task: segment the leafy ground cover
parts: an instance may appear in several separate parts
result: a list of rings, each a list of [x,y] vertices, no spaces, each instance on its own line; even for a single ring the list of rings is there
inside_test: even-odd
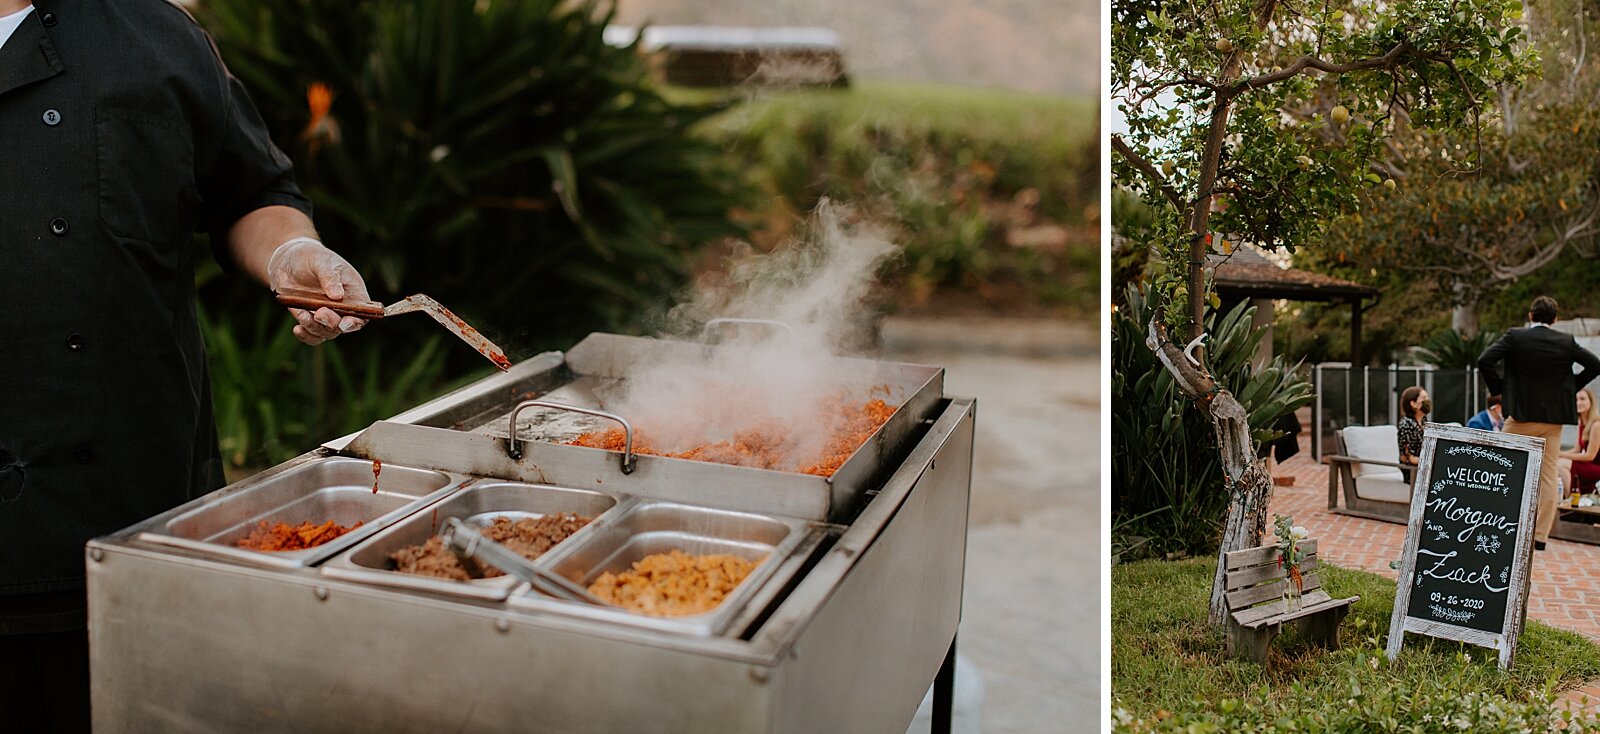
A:
[[[1098,112],[1093,100],[984,89],[868,81],[843,89],[814,89],[767,92],[745,98],[701,126],[700,132],[727,147],[742,168],[746,187],[760,194],[740,218],[751,227],[751,242],[768,250],[791,236],[823,196],[851,207],[861,218],[886,227],[890,236],[905,246],[903,257],[886,271],[891,308],[912,309],[954,305],[967,309],[1074,316],[1096,313],[1099,296],[1099,237]],[[669,98],[698,101],[717,98],[716,92],[676,90]]]
[[[1222,636],[1204,623],[1214,559],[1125,563],[1112,568],[1112,683],[1114,732],[1304,731],[1321,732],[1541,731],[1566,723],[1551,703],[1559,691],[1600,676],[1600,647],[1582,636],[1531,621],[1522,636],[1512,671],[1500,672],[1492,650],[1410,635],[1400,658],[1392,664],[1382,655],[1395,591],[1395,582],[1371,573],[1323,565],[1318,571],[1334,597],[1361,596],[1342,626],[1342,649],[1329,652],[1313,645],[1290,626],[1275,642],[1266,666],[1228,658]],[[1600,722],[1579,722],[1581,731],[1600,731]]]

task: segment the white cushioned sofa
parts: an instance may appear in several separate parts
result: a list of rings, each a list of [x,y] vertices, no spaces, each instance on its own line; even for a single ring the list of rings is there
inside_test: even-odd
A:
[[[1376,426],[1350,426],[1335,433],[1337,454],[1329,457],[1328,508],[1339,513],[1403,523],[1408,522],[1412,492],[1409,473],[1403,473],[1398,460],[1397,428],[1392,425]]]

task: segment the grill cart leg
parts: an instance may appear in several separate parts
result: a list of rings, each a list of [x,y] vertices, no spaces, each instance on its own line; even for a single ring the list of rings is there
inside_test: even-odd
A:
[[[934,682],[931,717],[931,734],[950,734],[952,727],[952,714],[954,694],[954,683],[956,659],[956,639],[953,637],[947,654]]]

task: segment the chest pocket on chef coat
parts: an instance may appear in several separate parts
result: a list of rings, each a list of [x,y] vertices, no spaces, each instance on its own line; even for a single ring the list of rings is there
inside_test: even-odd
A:
[[[138,111],[101,107],[95,110],[95,129],[98,166],[98,196],[100,217],[106,227],[117,236],[164,243],[183,236],[185,225],[193,221],[193,212],[199,199],[195,183],[193,143],[188,127],[179,120]]]

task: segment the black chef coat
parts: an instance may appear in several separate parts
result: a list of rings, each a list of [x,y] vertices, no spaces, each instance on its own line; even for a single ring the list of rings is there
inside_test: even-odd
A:
[[[194,311],[193,232],[204,229],[217,237],[247,212],[271,204],[310,209],[292,179],[290,162],[272,143],[241,85],[225,70],[209,38],[184,11],[161,0],[35,0],[35,9],[0,51],[0,633],[69,627],[73,611],[81,627],[85,540],[124,528],[222,484],[205,354]]]

